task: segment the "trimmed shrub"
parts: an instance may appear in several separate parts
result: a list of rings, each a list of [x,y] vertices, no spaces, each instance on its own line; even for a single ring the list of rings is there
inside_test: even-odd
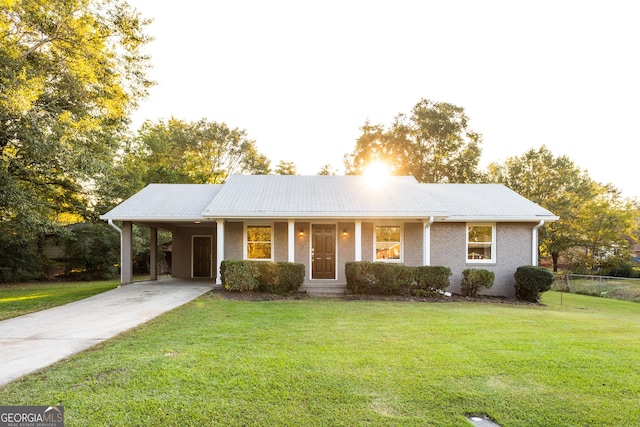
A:
[[[376,277],[373,272],[373,262],[361,261],[363,262],[347,262],[345,265],[345,272],[347,283],[347,290],[353,294],[366,294],[367,292],[376,281]]]
[[[236,291],[259,291],[283,295],[288,295],[297,291],[304,281],[305,270],[304,265],[297,263],[291,263],[283,262],[277,263],[262,261],[258,261],[224,260],[221,266],[221,276],[225,289]]]
[[[554,281],[554,274],[544,268],[532,266],[520,266],[514,275],[515,279],[516,297],[521,300],[539,303],[540,294],[549,290]]]
[[[353,294],[413,295],[418,296],[426,296],[434,293],[438,290],[444,290],[450,285],[449,278],[451,272],[449,268],[437,266],[410,267],[399,264],[362,261],[360,262],[349,262],[345,264],[345,272],[347,280],[347,290]]]
[[[268,292],[281,295],[289,295],[298,291],[304,281],[305,273],[305,269],[304,265],[299,263],[279,262],[277,265],[277,273],[276,280],[271,284],[267,283],[266,290]]]
[[[487,289],[494,285],[495,277],[495,273],[484,269],[465,269],[462,273],[463,279],[462,277],[461,287],[463,296],[475,298],[481,289]]]
[[[450,277],[452,274],[450,268],[442,266],[422,266],[418,267],[407,267],[414,271],[414,278],[411,287],[411,295],[421,296],[434,295],[439,291],[443,291],[450,286]]]
[[[257,279],[252,274],[249,268],[245,265],[243,261],[237,260],[228,260],[223,262],[224,268],[220,268],[223,270],[224,284],[225,289],[233,291],[253,291],[258,289],[259,283]]]

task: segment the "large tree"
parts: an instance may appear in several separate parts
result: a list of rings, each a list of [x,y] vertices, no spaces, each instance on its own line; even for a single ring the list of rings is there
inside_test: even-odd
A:
[[[618,189],[609,185],[598,185],[596,196],[588,200],[580,207],[574,220],[578,234],[580,246],[585,249],[585,254],[589,263],[588,267],[593,269],[601,262],[613,254],[628,255],[628,248],[637,241],[638,233],[638,207],[634,201],[622,197]]]
[[[481,135],[468,128],[468,119],[463,108],[447,103],[422,99],[413,108],[410,115],[399,114],[388,128],[381,124],[372,124],[367,121],[361,128],[362,134],[358,139],[353,153],[345,155],[346,174],[360,174],[371,162],[380,161],[387,163],[395,175],[413,175],[419,182],[442,183],[474,182],[478,176],[477,168],[481,152]]]
[[[149,40],[143,31],[147,22],[122,0],[0,0],[0,233],[25,240],[54,227],[61,213],[85,216],[94,178],[107,173],[122,136],[127,128],[130,111],[143,96],[151,83],[145,75],[149,60],[140,50]]]
[[[629,238],[633,233],[627,220],[637,214],[632,207],[632,203],[623,201],[619,193],[611,186],[603,186],[593,181],[586,172],[578,167],[566,156],[555,156],[545,145],[537,149],[532,149],[519,156],[510,157],[502,163],[491,163],[488,167],[484,179],[489,182],[499,182],[549,210],[560,217],[559,221],[545,225],[541,230],[541,252],[549,254],[552,258],[554,271],[557,271],[559,258],[561,254],[574,247],[611,246]],[[610,215],[606,232],[596,230],[590,220]]]
[[[101,181],[100,188],[103,196],[101,210],[109,208],[135,193],[150,183],[222,183],[232,174],[270,174],[270,163],[266,156],[259,153],[254,140],[249,139],[245,130],[230,128],[224,123],[212,122],[205,119],[194,122],[188,122],[173,118],[167,121],[161,120],[156,122],[148,121],[143,124],[134,138],[130,140],[124,152],[117,161],[117,167],[113,174]]]

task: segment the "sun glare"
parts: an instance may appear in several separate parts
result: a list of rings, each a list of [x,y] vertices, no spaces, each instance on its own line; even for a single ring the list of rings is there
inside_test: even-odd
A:
[[[379,185],[383,184],[390,175],[390,170],[387,164],[379,161],[371,162],[363,171],[363,176],[366,177],[367,181],[375,185]]]

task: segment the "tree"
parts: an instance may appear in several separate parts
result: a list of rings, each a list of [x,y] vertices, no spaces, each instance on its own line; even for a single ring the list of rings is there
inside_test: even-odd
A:
[[[414,106],[410,115],[399,114],[388,129],[381,124],[371,124],[368,120],[361,128],[362,134],[358,139],[353,153],[345,155],[346,174],[360,174],[369,163],[377,160],[387,163],[395,175],[412,175],[420,182],[443,183],[474,182],[478,176],[477,168],[481,152],[481,135],[468,128],[468,118],[464,113],[464,109],[448,103],[438,102],[423,99]]]
[[[122,0],[68,0],[62,1],[40,0],[0,0],[0,233],[16,241],[27,241],[56,227],[58,216],[62,214],[76,215],[77,220],[88,214],[94,176],[107,175],[120,140],[127,129],[129,112],[145,94],[151,82],[145,77],[149,59],[140,52],[149,39],[142,31],[148,22]]]
[[[173,118],[167,121],[145,122],[138,131],[136,137],[130,140],[117,162],[116,171],[101,181],[100,185],[102,210],[108,209],[141,189],[149,183],[222,183],[232,174],[270,174],[269,160],[257,151],[254,141],[248,138],[246,131],[236,128],[230,128],[224,123],[211,122],[205,119],[194,122],[187,122]]]
[[[323,176],[332,175],[337,175],[338,172],[336,168],[334,168],[329,164],[325,164],[320,170],[317,175]]]
[[[589,224],[588,218],[596,214],[598,209],[618,207],[626,211],[625,215],[619,216],[613,211],[609,212],[612,216],[612,220],[616,225],[612,227],[620,232],[616,237],[608,233],[605,238],[598,238],[598,245],[612,245],[627,237],[629,233],[626,216],[630,205],[621,201],[618,192],[610,186],[603,186],[593,181],[586,171],[581,170],[566,156],[555,157],[547,147],[543,146],[536,150],[532,149],[520,156],[510,157],[503,163],[492,163],[488,166],[484,181],[502,183],[518,193],[549,210],[560,217],[559,221],[545,225],[540,231],[541,252],[551,254],[554,271],[557,271],[559,256],[570,248],[589,245],[589,241],[596,233],[593,224]],[[612,204],[600,204],[601,197],[609,199]]]
[[[590,262],[589,266],[593,271],[598,264],[610,256],[620,252],[628,256],[628,250],[631,245],[638,240],[638,206],[631,200],[623,198],[618,190],[611,186],[598,185],[597,190],[597,195],[584,203],[578,211],[575,220],[580,246],[584,248]]]
[[[275,169],[275,174],[278,175],[296,175],[297,173],[297,169],[294,163],[292,162],[288,162],[280,160]]]

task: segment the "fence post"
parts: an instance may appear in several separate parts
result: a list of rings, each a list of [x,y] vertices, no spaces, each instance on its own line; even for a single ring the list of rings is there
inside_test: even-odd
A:
[[[602,276],[600,276],[599,279],[599,296],[601,297],[603,296],[602,291]]]

